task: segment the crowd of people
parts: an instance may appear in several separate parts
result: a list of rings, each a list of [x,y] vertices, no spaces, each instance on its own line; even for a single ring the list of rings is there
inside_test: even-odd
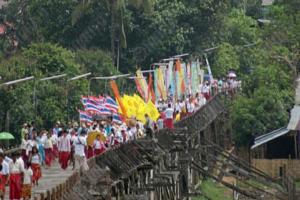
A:
[[[212,96],[219,92],[235,92],[239,83],[234,80],[227,80],[221,79],[211,82],[206,81],[200,88],[201,92],[194,95],[182,96],[181,98],[164,101],[161,99],[157,99],[156,106],[161,115],[156,122],[152,121],[146,113],[145,116],[145,124],[133,118],[128,119],[122,123],[117,123],[113,121],[111,116],[106,116],[106,118],[96,119],[91,124],[73,122],[65,126],[58,121],[55,124],[49,131],[45,130],[38,131],[34,123],[24,124],[21,131],[22,139],[21,147],[21,152],[16,152],[9,158],[0,151],[0,196],[3,200],[5,193],[5,187],[8,183],[10,190],[9,199],[30,199],[32,187],[38,185],[39,180],[42,176],[42,168],[46,169],[51,167],[54,161],[58,162],[61,168],[64,170],[71,166],[73,170],[79,169],[84,170],[89,170],[87,159],[102,154],[106,151],[121,144],[141,138],[146,137],[152,138],[157,131],[164,128],[168,128],[173,129],[174,123],[186,117],[191,115],[203,106]]]

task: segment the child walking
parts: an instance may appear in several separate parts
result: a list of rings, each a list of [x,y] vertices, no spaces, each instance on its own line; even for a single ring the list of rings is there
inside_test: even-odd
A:
[[[23,181],[22,194],[23,200],[30,200],[31,198],[32,181],[33,176],[33,172],[31,168],[31,163],[29,162],[25,165]]]

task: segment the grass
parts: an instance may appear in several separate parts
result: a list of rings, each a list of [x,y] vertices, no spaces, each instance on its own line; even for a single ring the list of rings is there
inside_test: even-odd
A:
[[[300,189],[300,180],[298,180],[294,183],[296,184],[296,188],[299,189]]]
[[[232,198],[230,197],[228,197],[228,189],[227,189],[221,185],[215,182],[213,182],[210,178],[209,180],[203,181],[200,187],[200,191],[208,197],[213,200],[232,200]],[[204,197],[195,197],[191,199],[194,200],[208,200]]]

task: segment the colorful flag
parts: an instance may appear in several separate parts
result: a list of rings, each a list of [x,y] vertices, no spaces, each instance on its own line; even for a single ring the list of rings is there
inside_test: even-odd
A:
[[[99,106],[89,103],[88,102],[85,106],[85,111],[98,114],[101,115],[110,115],[112,114],[111,110],[110,110],[107,108],[103,106],[97,105]]]
[[[155,97],[155,94],[153,88],[153,82],[152,75],[150,72],[149,76],[148,91],[148,97],[147,101],[151,100],[154,104],[156,99]]]
[[[166,85],[167,95],[174,96],[175,92],[174,78],[173,74],[174,74],[173,68],[174,62],[172,61],[170,61],[166,70],[167,71],[166,73],[168,78],[166,82]]]
[[[142,70],[137,70],[136,75],[136,82],[138,90],[143,98],[144,99],[146,100],[148,97],[148,85],[145,78],[144,77],[142,72],[140,71]]]
[[[83,111],[79,110],[80,120],[80,122],[84,122],[91,123],[93,122],[93,119],[91,115],[85,111]]]
[[[118,114],[114,113],[113,116],[112,121],[118,124],[122,124],[123,122],[122,117]]]
[[[166,89],[164,81],[163,71],[164,70],[160,67],[156,69],[157,73],[157,88],[160,94],[160,96],[163,100],[167,100]]]
[[[116,83],[113,79],[112,81],[111,79],[110,84],[114,94],[119,106],[120,106],[120,110],[121,110],[124,117],[127,118],[128,116],[125,108],[123,104],[121,96],[120,96],[118,88]]]
[[[116,102],[112,97],[108,96],[107,96],[104,101],[104,106],[109,109],[115,113],[119,112],[118,111],[118,106]]]

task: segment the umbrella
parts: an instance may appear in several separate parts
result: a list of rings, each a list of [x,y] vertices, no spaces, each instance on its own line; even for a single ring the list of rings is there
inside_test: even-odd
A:
[[[15,139],[13,135],[10,133],[6,132],[2,132],[1,134],[0,132],[0,140],[6,140]]]
[[[236,74],[234,72],[230,72],[228,75],[229,78],[236,78]]]
[[[95,131],[96,132],[92,132],[88,134],[87,141],[88,146],[93,146],[94,142],[94,141],[99,134],[100,137],[100,141],[101,139],[104,143],[106,140],[106,138],[103,133],[102,133]]]

